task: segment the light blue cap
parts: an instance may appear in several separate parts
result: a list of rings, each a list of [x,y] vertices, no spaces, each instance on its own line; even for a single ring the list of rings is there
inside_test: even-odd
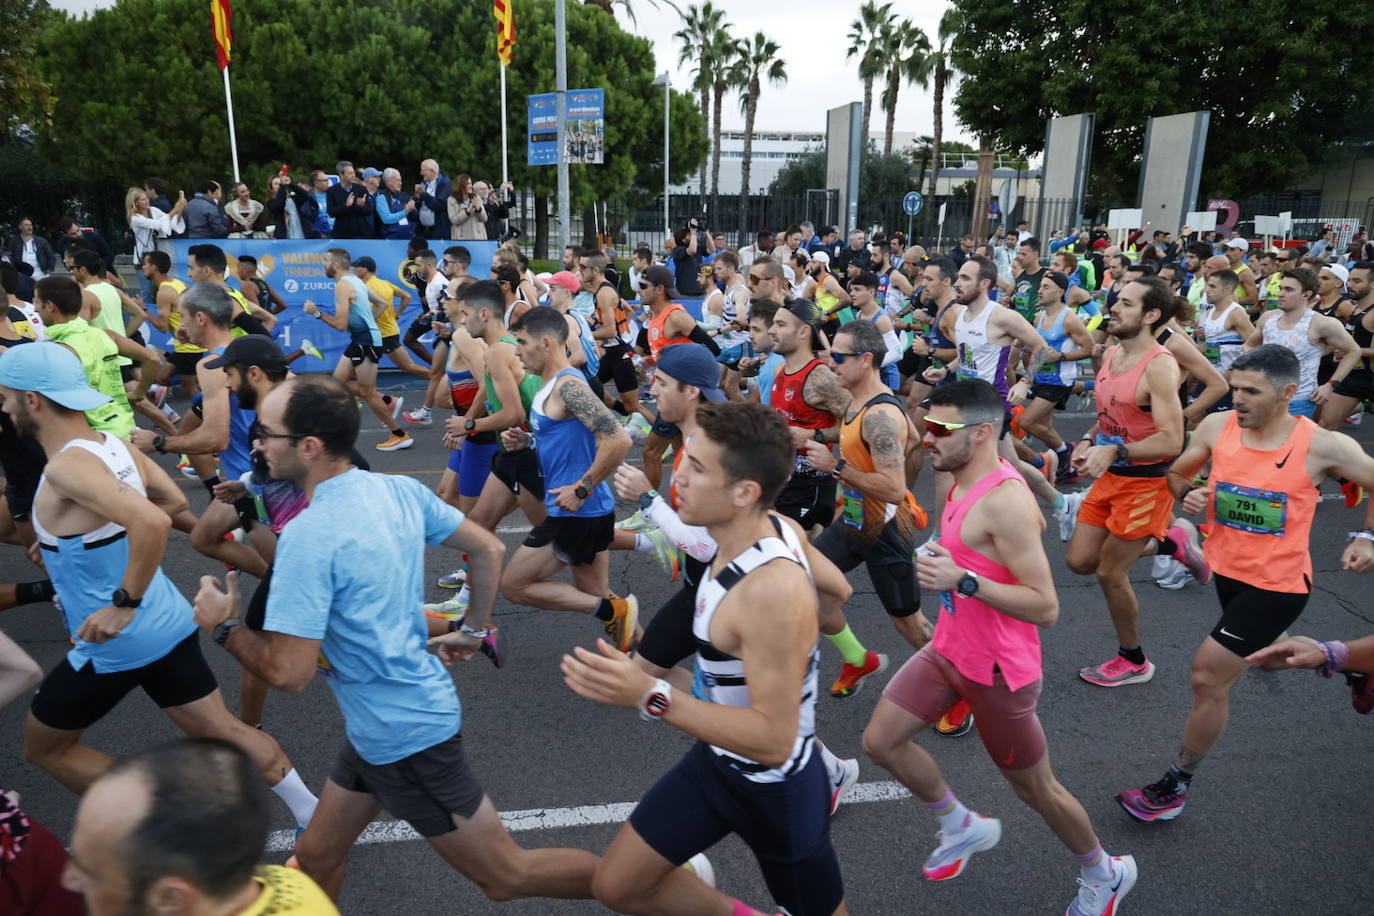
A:
[[[0,356],[0,385],[14,390],[36,392],[69,409],[84,411],[97,408],[111,402],[111,398],[90,387],[79,359],[66,347],[54,342],[38,342],[8,348]]]

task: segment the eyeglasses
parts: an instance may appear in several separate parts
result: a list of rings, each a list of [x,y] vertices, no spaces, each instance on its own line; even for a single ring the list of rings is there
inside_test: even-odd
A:
[[[935,438],[946,438],[956,431],[978,425],[996,422],[992,419],[984,419],[960,423],[955,423],[937,420],[926,416],[925,420],[928,432]]]
[[[254,436],[255,440],[265,442],[274,439],[284,439],[292,441],[298,441],[308,436],[304,434],[278,433],[272,432],[265,427],[259,425],[257,431]]]
[[[829,353],[831,360],[837,365],[841,365],[847,360],[853,358],[857,358],[867,354],[865,353],[849,353],[838,351],[831,349]]]
[[[748,277],[747,281],[750,286],[756,285],[764,280],[765,278],[750,274]]]

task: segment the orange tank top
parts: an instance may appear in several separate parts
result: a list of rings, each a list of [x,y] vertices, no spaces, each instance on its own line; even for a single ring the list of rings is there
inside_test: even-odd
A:
[[[1313,572],[1308,539],[1319,495],[1306,469],[1306,459],[1316,424],[1306,417],[1298,417],[1286,441],[1274,450],[1257,450],[1246,446],[1235,413],[1230,413],[1212,452],[1209,481],[1214,493],[1208,512],[1211,532],[1203,549],[1215,573],[1267,590],[1303,594],[1311,591]]]
[[[1173,359],[1166,347],[1157,343],[1130,368],[1119,375],[1110,370],[1122,348],[1119,344],[1106,351],[1094,385],[1097,409],[1096,445],[1118,445],[1142,441],[1158,432],[1152,412],[1138,403],[1137,396],[1140,381],[1149,364],[1160,355]],[[1109,472],[1123,476],[1165,476],[1168,462],[1149,461],[1137,462],[1114,462]]]
[[[662,349],[667,346],[690,342],[690,338],[684,336],[670,339],[666,337],[665,325],[668,318],[676,312],[687,314],[685,308],[677,303],[669,303],[668,307],[656,316],[650,318],[648,332],[648,340],[652,357],[656,360]]]
[[[837,495],[838,516],[845,528],[875,540],[885,524],[899,515],[899,507],[868,495],[841,482]],[[861,471],[872,473],[878,469],[862,435],[862,422],[868,410],[878,404],[892,404],[901,412],[901,422],[905,424],[905,404],[892,394],[881,394],[864,404],[851,419],[844,420],[841,425],[840,440],[841,457],[850,465]],[[911,491],[907,490],[900,509],[904,510],[904,523],[912,525],[916,529],[925,529],[928,520],[925,511],[920,507]]]

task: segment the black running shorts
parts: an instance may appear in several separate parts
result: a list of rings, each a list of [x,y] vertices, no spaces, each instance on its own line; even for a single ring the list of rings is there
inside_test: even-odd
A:
[[[471,818],[479,808],[484,797],[483,790],[466,762],[460,733],[444,741],[393,763],[375,765],[364,761],[346,739],[330,772],[330,780],[347,791],[371,794],[392,817],[408,822],[423,837],[437,837],[457,829],[453,817]]]
[[[539,548],[550,544],[559,560],[570,566],[590,565],[599,553],[608,548],[614,535],[615,516],[613,511],[605,515],[589,517],[548,515],[544,523],[533,528],[522,544],[531,548]]]
[[[841,520],[829,526],[814,540],[813,547],[847,574],[862,563],[866,566],[870,580],[886,612],[892,617],[908,617],[919,611],[920,604],[913,560],[914,537],[903,534],[895,517],[883,527],[872,544],[864,544],[858,531]]]
[[[543,500],[545,495],[544,483],[537,457],[537,452],[530,447],[511,451],[499,451],[491,458],[491,473],[513,493],[518,495],[522,488],[539,500]]]
[[[1302,613],[1309,598],[1310,593],[1291,593],[1266,590],[1238,580],[1214,574],[1215,585],[1222,608],[1221,618],[1210,634],[1212,639],[1242,658],[1270,645],[1294,623]]]
[[[630,347],[626,344],[621,344],[604,346],[597,377],[604,383],[613,383],[619,393],[638,392],[639,380],[632,360]]]
[[[777,498],[774,508],[782,515],[795,520],[806,530],[818,525],[828,527],[834,519],[837,483],[829,475],[822,477],[792,477]]]

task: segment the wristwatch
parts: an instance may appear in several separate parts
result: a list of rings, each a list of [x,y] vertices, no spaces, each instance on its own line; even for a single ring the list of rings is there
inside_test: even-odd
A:
[[[646,721],[656,721],[662,719],[667,714],[671,707],[672,697],[672,689],[670,684],[662,679],[657,679],[653,685],[642,696],[639,703],[639,716]]]
[[[586,487],[579,483],[575,488],[574,491],[575,496],[581,500],[586,500],[591,492]]]
[[[141,603],[141,598],[134,598],[122,587],[115,590],[111,599],[111,606],[119,608],[134,609],[138,608]]]
[[[152,443],[154,450],[159,453],[164,453],[164,447],[166,440],[165,434],[156,434]]]
[[[824,430],[820,429],[817,429],[813,432],[812,437],[813,441],[819,442],[823,443],[825,441]]]
[[[638,509],[641,511],[647,511],[659,496],[658,490],[651,489],[640,495],[638,499]]]
[[[834,479],[839,480],[847,465],[847,460],[841,457],[838,461],[835,467],[831,470],[831,475]]]
[[[212,632],[212,639],[219,645],[223,647],[232,628],[240,625],[241,621],[232,618],[222,622],[216,626]]]
[[[964,574],[957,584],[957,590],[959,594],[965,597],[972,597],[977,593],[979,586],[979,579],[976,573],[968,570],[964,570]]]
[[[1129,460],[1129,453],[1125,443],[1118,443],[1116,446],[1116,457],[1118,461],[1124,462]]]
[[[473,432],[475,430],[476,420],[470,418],[465,420],[464,425],[464,430],[469,433]]]

